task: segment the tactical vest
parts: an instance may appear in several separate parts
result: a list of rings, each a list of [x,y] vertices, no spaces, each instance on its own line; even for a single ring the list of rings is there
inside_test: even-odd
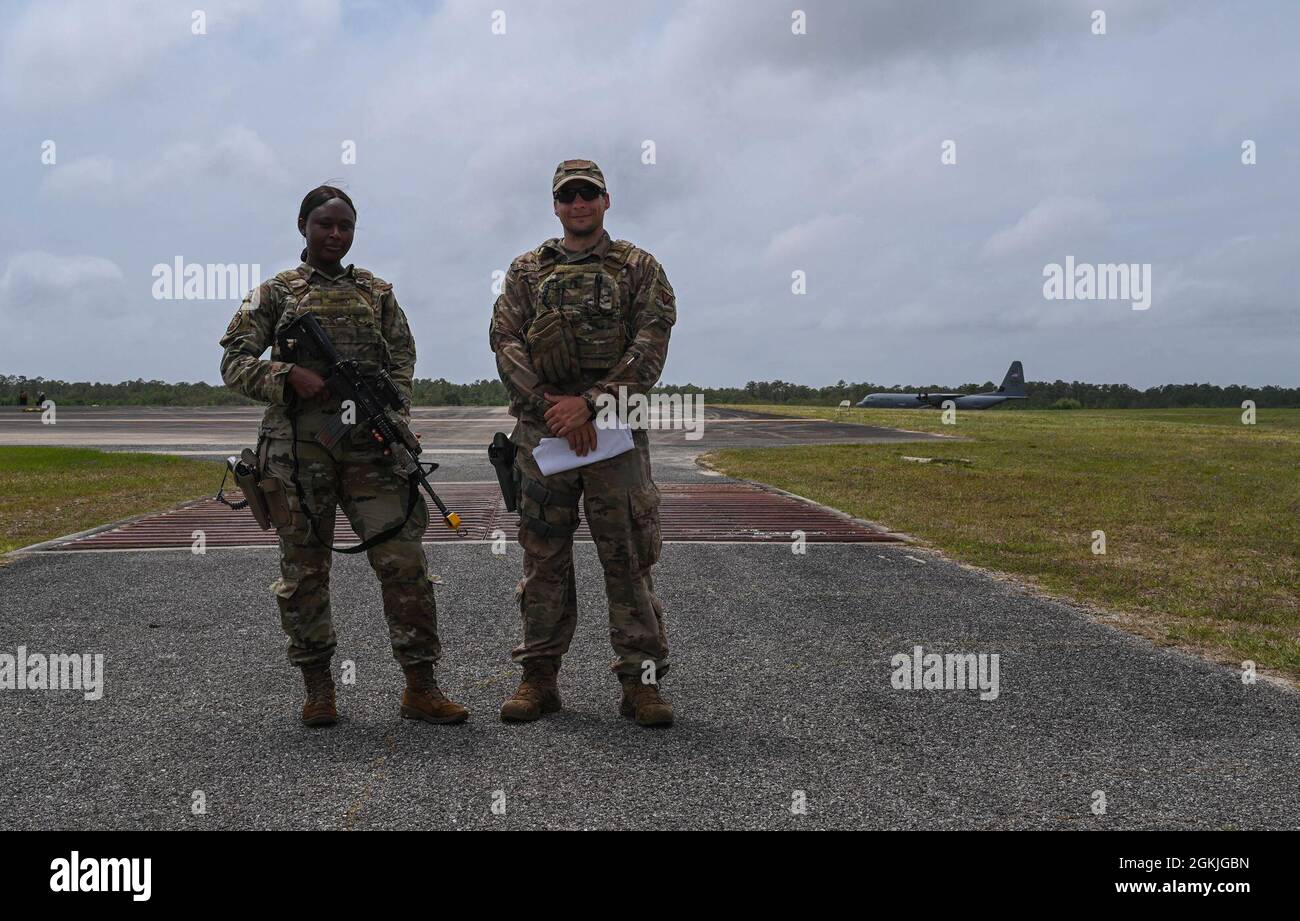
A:
[[[634,248],[628,241],[613,241],[602,260],[573,263],[555,262],[541,265],[537,312],[539,316],[550,310],[559,310],[564,314],[574,332],[578,348],[578,359],[584,375],[596,378],[619,362],[631,340],[629,305],[623,304],[618,283]]]
[[[292,297],[277,321],[273,360],[284,360],[278,355],[280,331],[296,317],[309,311],[315,315],[340,354],[346,359],[357,359],[362,374],[372,375],[392,367],[390,351],[381,331],[382,296],[392,288],[388,283],[376,280],[370,271],[354,268],[355,285],[313,286],[296,269],[279,273],[276,277],[290,289]],[[323,376],[329,369],[325,361],[318,356],[301,354],[295,362]]]

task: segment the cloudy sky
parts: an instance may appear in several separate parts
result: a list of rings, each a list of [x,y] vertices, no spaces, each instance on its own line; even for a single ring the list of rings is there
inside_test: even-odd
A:
[[[560,158],[593,157],[603,166],[614,200],[606,228],[656,254],[675,286],[680,310],[664,381],[715,386],[778,378],[820,386],[842,379],[890,384],[998,381],[1011,359],[1023,359],[1030,380],[1300,385],[1295,267],[1300,236],[1300,4],[1287,0],[1233,4],[1178,0],[755,0],[595,4],[565,0],[410,2],[311,0],[0,0],[0,148],[7,204],[0,214],[0,373],[82,380],[219,380],[217,343],[238,301],[155,299],[153,268],[158,263],[257,263],[265,277],[297,263],[296,210],[304,192],[324,180],[341,180],[359,206],[358,237],[349,259],[391,280],[418,338],[418,376],[464,381],[495,375],[487,338],[493,272],[558,230],[549,199],[549,177]],[[1078,263],[1151,264],[1151,308],[1133,311],[1128,300],[1045,300],[1043,267],[1072,257]],[[792,272],[806,273],[806,294],[792,293]],[[806,34],[794,34],[793,10],[806,13]],[[1256,164],[1242,163],[1245,140],[1256,143]],[[944,141],[955,141],[956,163],[942,163]],[[1106,10],[1105,35],[1094,34],[1097,7]],[[355,163],[342,163],[344,142],[355,142]]]

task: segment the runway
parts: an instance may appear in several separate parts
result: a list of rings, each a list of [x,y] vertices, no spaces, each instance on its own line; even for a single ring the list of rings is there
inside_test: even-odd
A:
[[[55,424],[43,424],[41,413],[0,412],[0,445],[40,445],[84,447],[114,450],[140,450],[160,453],[221,456],[255,441],[262,408],[200,407],[98,407],[72,406],[56,408]],[[652,429],[651,438],[654,446],[686,447],[701,452],[723,447],[750,447],[795,444],[858,443],[939,440],[945,436],[854,424],[776,416],[738,410],[706,408],[700,438],[694,441],[685,430]],[[514,421],[504,407],[414,407],[411,426],[431,449],[485,448],[495,431],[510,431]]]
[[[39,413],[0,412],[0,445],[35,445],[90,448],[111,451],[144,452],[219,459],[254,445],[263,410],[258,407],[104,407],[70,406],[56,409],[55,424],[42,424]],[[763,413],[706,407],[698,439],[685,429],[653,428],[650,434],[656,479],[665,482],[706,482],[711,475],[694,464],[697,456],[717,449],[851,443],[894,443],[962,440],[955,437],[849,423],[775,416]],[[511,433],[515,422],[504,407],[415,407],[412,412],[412,429],[422,437],[425,457],[441,463],[440,480],[494,480],[494,474],[486,459],[486,449],[496,431]]]

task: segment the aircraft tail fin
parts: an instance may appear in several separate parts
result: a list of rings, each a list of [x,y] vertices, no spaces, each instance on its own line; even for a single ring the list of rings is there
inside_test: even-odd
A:
[[[1026,396],[1025,382],[1023,369],[1021,361],[1013,361],[1010,366],[998,391],[1001,394],[1008,396]]]

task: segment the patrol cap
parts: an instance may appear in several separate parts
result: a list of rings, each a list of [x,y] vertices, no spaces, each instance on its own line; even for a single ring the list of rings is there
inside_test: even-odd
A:
[[[562,186],[572,181],[581,180],[589,182],[606,192],[606,185],[601,170],[594,161],[583,159],[570,159],[562,162],[557,166],[553,180],[553,194],[559,190]]]

